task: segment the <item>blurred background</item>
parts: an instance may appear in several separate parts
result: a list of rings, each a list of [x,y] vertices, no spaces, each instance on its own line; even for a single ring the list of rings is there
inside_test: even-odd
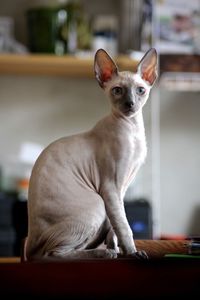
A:
[[[98,48],[105,48],[118,62],[121,70],[134,70],[144,53],[151,47],[155,47],[159,55],[159,78],[144,109],[144,118],[148,150],[147,159],[125,195],[125,205],[128,219],[136,238],[143,239],[183,238],[200,234],[200,181],[199,177],[200,163],[200,9],[200,0],[122,0],[84,0],[76,1],[42,0],[38,1],[16,0],[8,0],[0,3],[0,146],[0,256],[20,256],[21,241],[27,235],[27,198],[29,179],[33,164],[44,147],[60,137],[88,130],[101,118],[108,113],[109,105],[93,76],[93,55]]]

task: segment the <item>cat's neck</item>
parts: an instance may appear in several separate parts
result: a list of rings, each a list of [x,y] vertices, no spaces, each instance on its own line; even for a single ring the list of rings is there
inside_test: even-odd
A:
[[[133,127],[135,129],[145,130],[144,129],[144,124],[142,110],[141,108],[134,116],[130,117],[128,117],[122,114],[117,113],[114,111],[112,111],[109,117],[115,122],[118,124],[122,124]]]

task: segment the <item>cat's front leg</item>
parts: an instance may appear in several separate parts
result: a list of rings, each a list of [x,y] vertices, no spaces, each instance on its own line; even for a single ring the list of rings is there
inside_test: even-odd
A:
[[[110,229],[106,237],[105,243],[107,247],[108,251],[109,249],[114,250],[117,255],[118,258],[127,258],[144,259],[148,259],[148,256],[146,252],[142,250],[143,251],[137,251],[130,254],[125,254],[121,253],[121,252],[118,246],[118,239],[112,227],[110,227]],[[134,244],[134,239],[133,242]]]
[[[135,253],[136,251],[135,242],[134,244],[133,234],[126,217],[123,201],[120,198],[119,194],[114,186],[109,185],[103,189],[102,196],[104,200],[107,215],[118,240],[118,245],[121,249],[122,253],[125,255],[129,255]]]
[[[106,237],[105,243],[108,249],[113,249],[116,253],[120,253],[120,250],[118,246],[118,240],[116,235],[112,227],[110,227],[110,229]]]

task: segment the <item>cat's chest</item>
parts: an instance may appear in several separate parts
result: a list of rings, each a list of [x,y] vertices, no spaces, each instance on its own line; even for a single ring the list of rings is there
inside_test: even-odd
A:
[[[144,132],[141,132],[141,133],[130,135],[127,139],[123,141],[124,143],[123,149],[121,152],[121,156],[118,162],[118,172],[120,169],[120,172],[119,172],[122,176],[122,178],[130,177],[132,173],[134,173],[140,166],[144,161],[147,153],[146,140]]]
[[[131,144],[132,152],[132,163],[134,164],[138,163],[139,164],[143,162],[145,158],[147,153],[146,138],[144,133],[139,133],[141,134],[137,134],[133,137],[132,146]]]
[[[127,155],[129,162],[129,164],[134,166],[143,162],[146,156],[147,152],[146,139],[144,126],[143,121],[142,114],[141,114],[136,117],[133,120],[129,131],[127,130],[125,135],[126,140],[125,145],[126,145],[128,154]],[[125,151],[126,153],[126,149],[125,147]]]
[[[144,133],[143,135],[135,136],[134,137],[131,144],[129,146],[130,148],[129,157],[124,165],[124,174],[122,187],[123,186],[127,188],[127,187],[129,184],[135,177],[137,173],[144,161],[146,157],[147,153],[146,139]]]

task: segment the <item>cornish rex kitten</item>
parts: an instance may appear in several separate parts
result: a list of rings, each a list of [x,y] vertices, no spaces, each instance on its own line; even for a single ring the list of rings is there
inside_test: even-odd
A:
[[[99,49],[95,55],[94,68],[97,80],[111,102],[111,113],[98,122],[90,131],[68,137],[64,137],[50,144],[40,155],[33,168],[30,180],[28,203],[28,212],[29,222],[26,252],[28,260],[43,258],[60,258],[64,259],[73,258],[116,258],[118,254],[135,256],[139,255],[134,244],[133,235],[126,218],[123,201],[126,190],[144,161],[146,154],[145,132],[143,122],[142,109],[148,98],[150,90],[157,76],[157,57],[156,50],[152,48],[144,56],[138,66],[137,73],[126,72],[119,72],[117,67],[111,58],[103,49]],[[103,248],[97,247],[103,242],[107,245]]]

